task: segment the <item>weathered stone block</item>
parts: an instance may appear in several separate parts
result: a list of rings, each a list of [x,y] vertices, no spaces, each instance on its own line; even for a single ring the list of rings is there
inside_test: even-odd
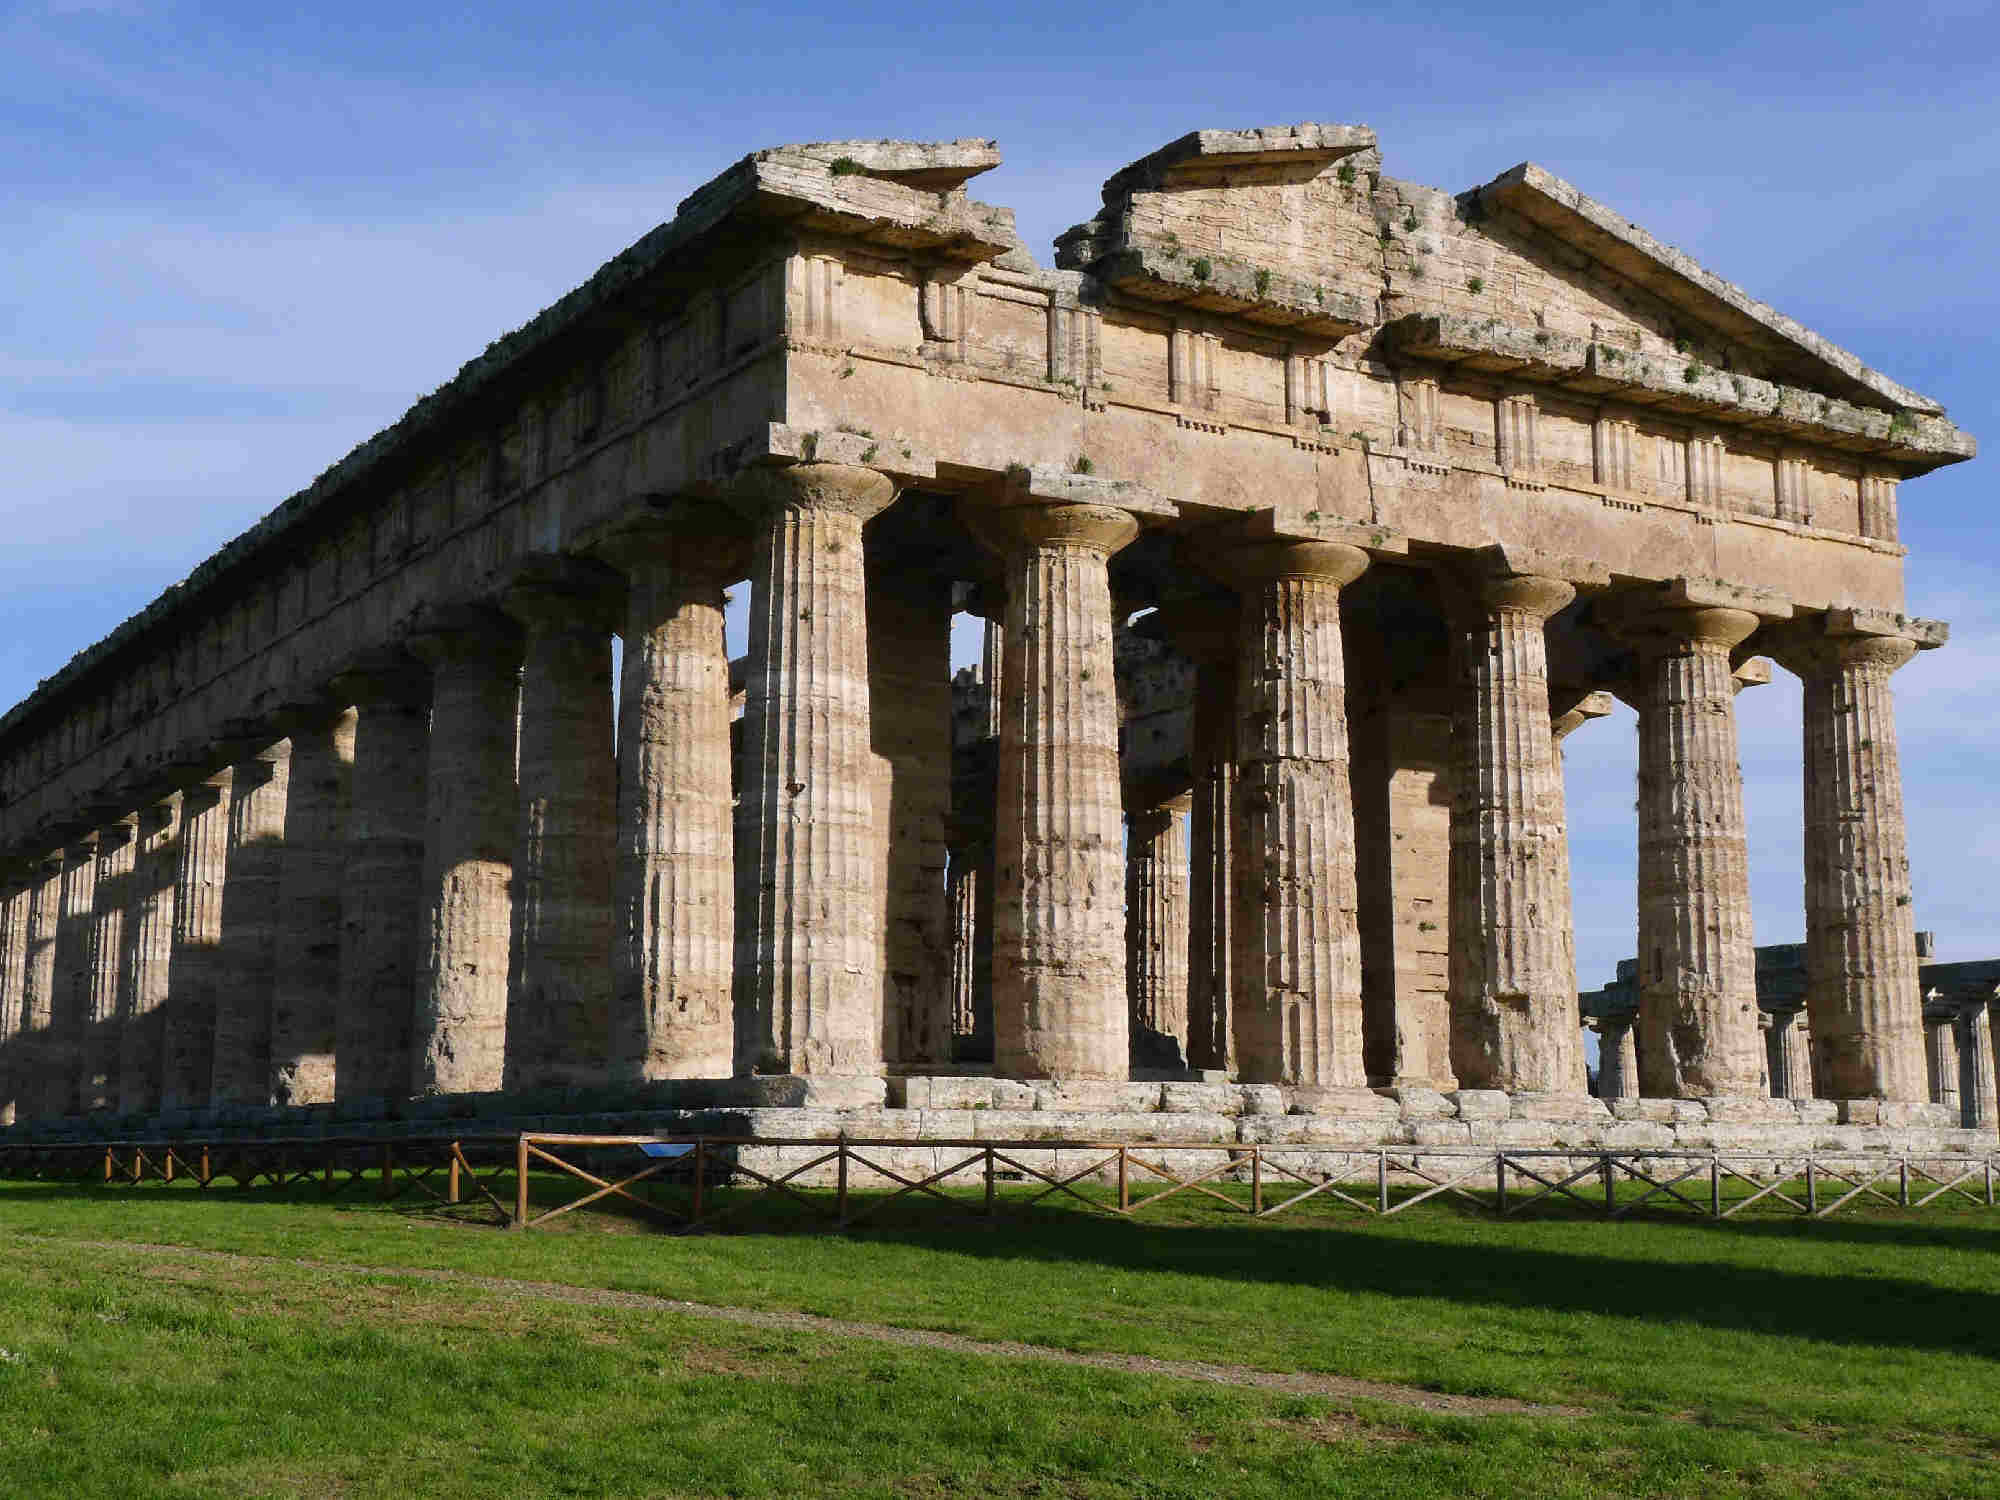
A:
[[[1839,1110],[1837,1101],[1816,1099],[1802,1099],[1792,1101],[1798,1118],[1803,1125],[1829,1125],[1838,1122]]]
[[[1715,1096],[1705,1100],[1711,1120],[1721,1123],[1769,1122],[1780,1125],[1796,1123],[1798,1116],[1792,1101],[1764,1096]]]
[[[1611,1112],[1615,1118],[1622,1120],[1635,1120],[1671,1124],[1675,1118],[1674,1106],[1676,1101],[1658,1098],[1629,1097],[1608,1101]]]
[[[1148,1113],[1160,1110],[1162,1084],[1080,1080],[1033,1083],[1034,1108],[1039,1111],[1115,1113]]]
[[[1241,1113],[1245,1115],[1282,1115],[1288,1112],[1283,1090],[1276,1085],[1262,1084],[1244,1084],[1236,1086],[1241,1100]]]
[[[1172,1113],[1199,1113],[1232,1116],[1242,1113],[1243,1099],[1238,1089],[1224,1083],[1165,1082],[1160,1089],[1160,1110]]]
[[[1388,1089],[1388,1096],[1399,1104],[1405,1121],[1431,1120],[1451,1118],[1455,1113],[1453,1102],[1438,1090],[1418,1086],[1401,1086]]]
[[[1844,1099],[1837,1101],[1839,1112],[1838,1118],[1841,1124],[1856,1125],[1875,1125],[1880,1123],[1881,1101],[1874,1099]]]
[[[1510,1096],[1512,1118],[1520,1119],[1558,1121],[1601,1121],[1610,1119],[1610,1113],[1602,1101],[1586,1094],[1521,1092]]]
[[[1471,1125],[1458,1119],[1420,1119],[1410,1122],[1409,1130],[1412,1143],[1419,1146],[1468,1146],[1472,1144]]]
[[[1333,1117],[1392,1120],[1400,1118],[1400,1109],[1395,1100],[1384,1097],[1366,1089],[1332,1088],[1312,1088],[1300,1086],[1286,1089],[1290,1113]]]
[[[1671,1149],[1676,1143],[1675,1131],[1668,1125],[1660,1122],[1643,1120],[1616,1120],[1604,1125],[1599,1132],[1599,1139],[1605,1148],[1619,1150],[1652,1149]]]
[[[1248,1143],[1346,1145],[1368,1147],[1384,1144],[1407,1144],[1411,1139],[1408,1127],[1395,1120],[1295,1114],[1281,1117],[1260,1117],[1239,1122],[1239,1138]]]
[[[1705,1101],[1696,1099],[1677,1099],[1670,1102],[1672,1109],[1670,1120],[1678,1127],[1703,1125],[1711,1118]]]
[[[1503,1120],[1509,1118],[1512,1112],[1511,1100],[1505,1092],[1496,1090],[1461,1090],[1445,1095],[1455,1106],[1459,1118],[1465,1120]]]

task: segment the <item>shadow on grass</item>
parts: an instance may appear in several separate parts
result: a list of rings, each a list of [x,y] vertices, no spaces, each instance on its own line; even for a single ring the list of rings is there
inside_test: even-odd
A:
[[[1581,1209],[1557,1209],[1511,1225],[1576,1237],[1579,1249],[1504,1243],[1496,1234],[1501,1222],[1467,1202],[1435,1202],[1392,1222],[1331,1214],[1291,1225],[1188,1206],[1176,1222],[1119,1219],[1073,1204],[1060,1207],[1010,1205],[996,1221],[979,1220],[977,1200],[966,1199],[962,1213],[898,1203],[864,1232],[868,1242],[950,1252],[988,1262],[1025,1262],[1319,1287],[1398,1298],[1440,1298],[1467,1305],[1601,1315],[1859,1345],[1898,1347],[2000,1359],[2000,1294],[1933,1285],[1913,1278],[1807,1272],[1713,1257],[1717,1240],[1931,1249],[2000,1258],[2000,1219],[1970,1206],[1956,1222],[1917,1223],[1908,1216],[1816,1221],[1787,1218],[1713,1224],[1691,1220],[1612,1225]],[[461,1223],[477,1222],[489,1205],[471,1201],[455,1209],[425,1198],[384,1202],[368,1194],[323,1196],[307,1186],[284,1193],[265,1189],[154,1190],[156,1201],[226,1209],[231,1200],[295,1204]],[[808,1192],[805,1203],[717,1188],[710,1208],[740,1201],[750,1210],[728,1226],[744,1237],[792,1238],[828,1223],[832,1195]],[[632,1206],[607,1203],[561,1221],[558,1232],[664,1232],[664,1221]],[[24,1204],[103,1198],[102,1185],[41,1182],[8,1187],[6,1200]],[[537,1207],[565,1201],[566,1188],[535,1179]],[[1683,1237],[1686,1259],[1661,1253],[1661,1232]]]

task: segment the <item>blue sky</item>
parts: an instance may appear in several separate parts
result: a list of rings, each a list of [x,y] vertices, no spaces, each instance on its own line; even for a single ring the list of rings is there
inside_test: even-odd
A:
[[[1091,214],[1110,171],[1189,129],[1319,120],[1373,124],[1391,174],[1457,190],[1532,158],[1909,385],[1941,399],[1960,426],[1999,442],[2000,26],[1986,4],[1702,5],[1414,7],[1356,15],[1224,3],[1072,6],[542,6],[289,8],[115,0],[1,5],[0,300],[0,601],[0,704],[12,701],[486,346],[670,213],[682,195],[750,149],[789,141],[858,136],[997,137],[1008,161],[975,191],[1016,209],[1024,237],[1044,261],[1057,231]],[[1988,459],[1904,487],[1912,612],[1951,619],[1954,642],[1898,676],[1918,915],[1950,958],[1999,955],[2000,818],[1992,794],[2000,732],[2000,535],[1990,517]],[[1568,742],[1581,981],[1596,985],[1632,946],[1634,721],[1624,710]],[[1759,941],[1800,938],[1798,691],[1785,673],[1740,700]]]

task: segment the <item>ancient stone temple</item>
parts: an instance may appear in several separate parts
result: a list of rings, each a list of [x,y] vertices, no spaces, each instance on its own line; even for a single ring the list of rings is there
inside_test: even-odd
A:
[[[1116,173],[1046,268],[967,183],[1000,161],[991,143],[830,142],[754,152],[691,195],[676,214],[50,679],[0,721],[0,1106],[19,1128],[426,1118],[475,1099],[482,1113],[781,1111],[787,1127],[927,1130],[1104,1129],[1107,1110],[1192,1139],[1394,1139],[1671,1138],[1691,1124],[1947,1126],[1929,1083],[1890,677],[1946,627],[1905,615],[1898,484],[1975,452],[1942,411],[1532,164],[1456,194],[1393,179],[1364,126],[1192,133]],[[1770,658],[1804,679],[1806,985],[1813,1099],[1774,1098],[1759,1014],[1734,698]],[[1563,768],[1614,694],[1640,717],[1639,886],[1630,1098],[1588,1095],[1571,931],[1568,827],[1630,810],[1565,807]],[[949,641],[955,612],[987,620],[985,661],[955,698]],[[748,657],[729,661],[723,615],[732,590],[748,603]]]

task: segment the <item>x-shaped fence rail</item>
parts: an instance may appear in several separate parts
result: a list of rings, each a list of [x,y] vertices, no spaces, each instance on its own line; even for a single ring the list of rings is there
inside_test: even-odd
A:
[[[1508,1217],[1559,1204],[1618,1221],[1645,1211],[1727,1220],[1759,1205],[1819,1220],[1866,1202],[1916,1210],[1948,1198],[1994,1207],[2000,1154],[1382,1146],[942,1140],[820,1139],[532,1133],[507,1136],[384,1139],[170,1140],[81,1143],[0,1143],[0,1177],[133,1187],[148,1183],[302,1189],[332,1196],[370,1185],[384,1201],[414,1193],[448,1205],[482,1198],[505,1224],[525,1230],[597,1204],[634,1210],[679,1233],[713,1230],[779,1200],[799,1211],[787,1227],[850,1230],[907,1200],[949,1221],[986,1223],[1054,1200],[1113,1217],[1134,1217],[1187,1194],[1231,1212],[1269,1219],[1313,1200],[1366,1215],[1391,1216],[1447,1196]]]

